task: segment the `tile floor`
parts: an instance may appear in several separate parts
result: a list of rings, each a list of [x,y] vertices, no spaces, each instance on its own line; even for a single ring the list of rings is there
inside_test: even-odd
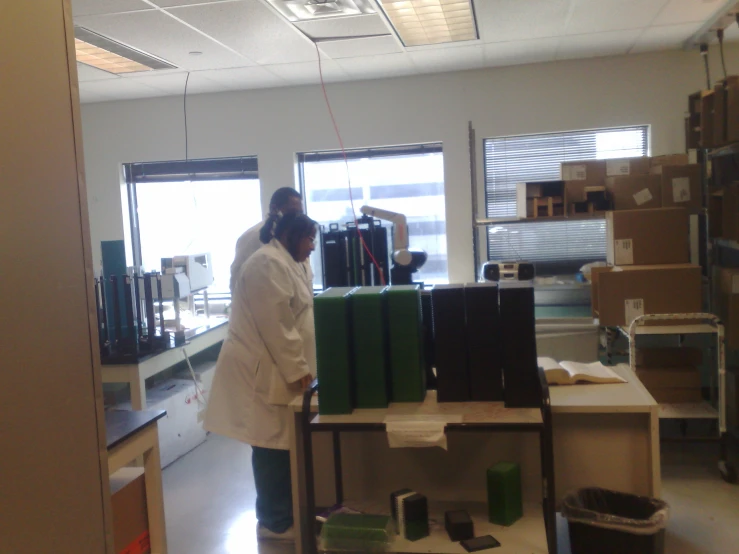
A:
[[[256,522],[254,508],[255,491],[251,471],[249,447],[217,436],[211,436],[205,443],[164,470],[164,484],[169,550],[172,554],[292,554],[293,548],[288,545],[265,544],[257,545],[255,533]],[[710,445],[687,445],[670,444],[663,447],[663,495],[671,507],[671,519],[668,529],[666,554],[726,554],[739,551],[739,486],[726,484],[719,478],[714,464],[716,448]],[[562,554],[568,554],[569,549],[561,548]],[[568,541],[563,537],[563,547]]]

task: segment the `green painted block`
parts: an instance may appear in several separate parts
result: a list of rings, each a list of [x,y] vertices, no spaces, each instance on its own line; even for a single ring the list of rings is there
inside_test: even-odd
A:
[[[385,313],[385,287],[362,287],[354,290],[351,296],[352,312],[355,378],[356,388],[356,408],[386,408],[390,401],[390,381],[388,369],[387,328]]]
[[[522,517],[523,513],[521,479],[521,471],[519,463],[501,462],[487,470],[487,482],[489,521],[495,524],[509,526]]]
[[[387,313],[390,360],[391,388],[391,398],[393,402],[423,402],[426,394],[426,375],[425,371],[420,286],[416,285],[389,286],[386,293],[387,299]]]
[[[350,287],[330,288],[316,297],[314,303],[314,313],[316,332],[317,375],[319,382],[319,414],[326,415],[347,414],[352,412],[355,405],[354,390],[354,363],[352,351],[352,324],[350,296],[354,289]]]

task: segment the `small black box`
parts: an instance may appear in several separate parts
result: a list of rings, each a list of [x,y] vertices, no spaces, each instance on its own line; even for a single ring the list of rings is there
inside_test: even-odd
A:
[[[411,496],[405,497],[402,501],[402,516],[399,515],[399,519],[402,519],[403,534],[406,539],[410,541],[417,541],[430,535],[429,525],[428,504],[427,497],[417,493]]]
[[[447,511],[445,514],[445,527],[450,539],[454,542],[471,539],[474,538],[474,531],[473,522],[468,513],[463,510],[458,510],[454,511]]]

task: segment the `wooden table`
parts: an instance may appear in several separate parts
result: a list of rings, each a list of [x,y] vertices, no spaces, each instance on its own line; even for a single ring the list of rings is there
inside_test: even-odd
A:
[[[133,410],[146,410],[146,391],[145,380],[185,360],[182,349],[186,349],[189,357],[224,340],[228,331],[228,319],[223,319],[201,330],[184,345],[167,350],[144,359],[139,364],[102,365],[102,383],[128,383],[131,391],[131,406]]]
[[[160,457],[159,453],[158,420],[167,415],[165,410],[153,410],[149,411],[107,411],[105,415],[109,475],[143,457],[143,463],[151,549],[151,554],[167,554],[167,547]]]
[[[613,369],[629,382],[620,384],[550,387],[552,418],[555,484],[555,497],[558,503],[569,490],[589,486],[600,486],[637,494],[658,497],[661,493],[658,405],[627,366],[617,366]],[[390,454],[385,437],[367,433],[342,433],[345,496],[359,498],[371,495],[375,487],[387,488],[377,467],[384,464],[390,455],[399,463],[394,469],[402,481],[412,483],[412,488],[442,501],[456,501],[446,491],[433,489],[434,470],[444,472],[444,460],[453,454],[453,446],[462,447],[462,463],[472,477],[462,484],[465,493],[479,493],[477,500],[484,500],[484,478],[475,478],[486,464],[508,458],[521,461],[524,496],[533,499],[540,490],[538,480],[540,457],[538,444],[523,437],[508,442],[496,440],[494,446],[460,441],[473,436],[455,437],[448,453],[436,449],[422,465],[417,464],[418,453],[408,449]],[[306,503],[304,445],[301,423],[303,407],[300,398],[291,404],[291,461],[296,537],[300,537]],[[319,505],[331,505],[336,491],[333,452],[334,444],[330,433],[317,435],[313,441],[313,462],[316,470],[315,492]],[[296,554],[306,551],[306,546],[299,538],[296,542]],[[369,422],[373,416],[358,414]],[[318,411],[315,400],[310,411]],[[560,548],[560,554],[566,554],[566,550]]]

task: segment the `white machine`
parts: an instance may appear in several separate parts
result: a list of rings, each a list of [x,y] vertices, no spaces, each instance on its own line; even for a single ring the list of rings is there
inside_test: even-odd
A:
[[[195,312],[195,305],[193,294],[200,292],[203,294],[204,308],[206,318],[210,317],[207,289],[214,281],[211,253],[204,253],[192,255],[183,255],[161,259],[162,279],[162,298],[174,300],[176,332],[182,332],[179,300],[187,299],[189,303],[189,310],[194,316]],[[176,333],[175,340],[177,344],[178,337]]]
[[[391,222],[393,226],[393,247],[392,256],[393,266],[391,270],[391,283],[396,284],[412,284],[412,279],[411,275],[424,265],[427,260],[427,253],[422,250],[409,248],[409,241],[407,220],[406,215],[364,205],[360,209],[361,213],[368,216]]]
[[[202,291],[212,284],[214,279],[210,252],[193,255],[183,255],[161,259],[162,281],[162,289],[163,297],[168,299],[175,298],[175,282],[179,291],[178,298],[184,299],[193,294]]]

